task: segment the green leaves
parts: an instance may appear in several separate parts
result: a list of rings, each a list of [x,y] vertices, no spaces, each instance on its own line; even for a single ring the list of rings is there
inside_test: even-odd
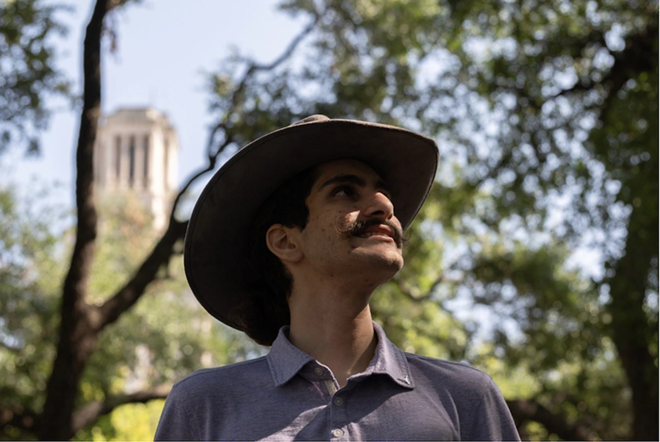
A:
[[[625,306],[642,306],[632,294],[647,286],[644,315],[657,325],[657,282],[657,120],[657,4],[651,2],[473,1],[414,1],[321,0],[284,2],[282,9],[317,21],[312,34],[292,63],[251,82],[245,90],[246,103],[260,103],[258,124],[253,119],[253,107],[233,115],[244,133],[273,124],[319,112],[333,117],[356,118],[402,125],[436,137],[442,151],[438,179],[418,220],[412,225],[405,255],[406,267],[373,298],[373,311],[398,345],[458,359],[466,358],[484,368],[495,367],[508,386],[524,373],[537,380],[534,392],[537,400],[572,424],[593,428],[595,438],[630,437],[631,415],[621,412],[621,404],[630,400],[629,391],[621,388],[636,377],[620,368],[626,357],[614,336],[644,336],[650,346],[657,341],[657,332],[639,334],[616,326]],[[623,255],[645,257],[634,282],[625,279],[616,265]],[[610,276],[617,282],[620,309],[611,307],[606,295]],[[553,429],[529,425],[522,436],[552,438]],[[595,257],[593,262],[574,263],[577,256]],[[513,387],[509,391],[525,398],[532,394]],[[570,400],[560,399],[572,389],[580,393]],[[584,276],[588,272],[598,275],[594,281]]]
[[[55,348],[55,332],[57,324],[57,285],[51,281],[60,281],[62,268],[58,261],[57,238],[51,229],[57,219],[52,208],[43,208],[37,213],[29,212],[27,200],[20,204],[15,201],[15,189],[3,187],[0,191],[0,280],[0,380],[0,394],[3,406],[19,406],[29,410],[38,410],[42,403],[49,367]]]
[[[402,125],[436,138],[441,150],[439,173],[426,205],[411,228],[405,252],[406,267],[373,297],[372,309],[391,339],[407,351],[466,361],[494,375],[508,398],[534,399],[564,424],[588,428],[593,439],[656,439],[658,434],[632,422],[657,421],[658,227],[658,42],[656,2],[537,1],[472,0],[464,1],[287,0],[281,7],[285,12],[307,17],[312,27],[281,56],[261,64],[236,52],[209,80],[211,114],[218,121],[208,147],[209,159],[223,142],[239,146],[313,113]],[[260,351],[240,336],[217,326],[187,298],[179,264],[173,263],[132,311],[121,318],[105,335],[86,372],[80,402],[102,398],[132,386],[169,382],[202,365],[215,365],[257,355]],[[50,230],[35,220],[22,220],[10,196],[0,195],[0,260],[0,333],[0,379],[10,379],[0,398],[39,409],[46,363],[52,356],[56,302],[52,281],[61,281],[63,248]],[[0,25],[0,148],[21,139],[34,149],[37,131],[48,120],[43,95],[61,89],[61,79],[52,68],[53,52],[45,37],[59,30],[53,13],[37,0],[4,2]],[[102,301],[123,284],[155,238],[137,209],[122,212],[123,202],[107,218],[91,285],[96,301]],[[556,427],[521,422],[523,438],[555,439]],[[109,417],[88,433],[86,438],[118,436],[119,426]]]
[[[68,95],[69,83],[55,65],[56,54],[52,38],[58,34],[64,34],[66,30],[58,19],[57,14],[70,9],[61,5],[44,5],[41,0],[14,0],[0,4],[0,154],[11,145],[19,145],[24,146],[28,154],[39,154],[38,133],[47,126],[51,110],[46,107],[45,99],[52,95]]]

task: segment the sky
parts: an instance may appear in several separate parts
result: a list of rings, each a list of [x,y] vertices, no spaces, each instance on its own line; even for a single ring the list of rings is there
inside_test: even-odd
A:
[[[145,0],[139,4],[131,5],[114,15],[118,41],[117,53],[109,53],[107,44],[103,54],[102,75],[102,112],[107,115],[122,107],[136,107],[151,106],[166,113],[177,131],[180,143],[179,162],[179,182],[184,181],[191,171],[204,163],[203,151],[210,122],[207,109],[206,73],[217,70],[222,60],[231,53],[232,47],[264,64],[272,61],[284,50],[290,41],[307,24],[303,18],[295,19],[277,10],[277,0],[197,0],[190,2],[179,0]],[[77,137],[79,113],[69,103],[51,98],[50,104],[55,110],[48,129],[41,136],[42,156],[35,159],[25,158],[17,148],[2,160],[1,184],[11,182],[28,191],[36,186],[50,188],[49,202],[74,207],[74,150]],[[63,0],[73,8],[71,12],[60,12],[59,17],[70,28],[67,36],[53,39],[58,52],[57,64],[73,82],[75,92],[82,92],[82,46],[85,26],[91,14],[93,0]]]

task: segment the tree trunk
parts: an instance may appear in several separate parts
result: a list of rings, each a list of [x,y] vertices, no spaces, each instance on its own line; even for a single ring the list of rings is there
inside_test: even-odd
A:
[[[650,351],[652,332],[647,315],[643,309],[644,301],[651,261],[658,251],[648,244],[658,244],[657,231],[658,220],[657,216],[646,217],[643,210],[635,208],[630,216],[625,255],[618,260],[613,268],[615,275],[609,280],[611,301],[609,308],[612,318],[613,339],[622,362],[632,392],[633,426],[632,439],[637,440],[658,440],[658,418],[659,412],[658,399],[658,372]],[[650,231],[651,237],[646,237]]]
[[[85,365],[97,342],[98,329],[93,322],[92,310],[85,300],[89,275],[94,256],[97,227],[97,215],[95,207],[93,179],[94,173],[93,167],[94,149],[101,107],[101,38],[104,19],[107,13],[116,3],[110,0],[98,0],[86,31],[83,60],[84,70],[84,92],[76,157],[76,189],[77,223],[76,240],[68,273],[64,282],[60,314],[59,339],[56,357],[46,391],[46,399],[38,431],[39,438],[43,440],[60,440],[73,438],[72,420],[78,388]]]
[[[76,313],[77,319],[63,317],[60,329],[60,339],[57,349],[57,355],[46,391],[46,401],[43,413],[39,421],[38,434],[40,440],[66,440],[74,437],[73,426],[73,418],[79,386],[86,363],[96,344],[96,333],[85,319]]]

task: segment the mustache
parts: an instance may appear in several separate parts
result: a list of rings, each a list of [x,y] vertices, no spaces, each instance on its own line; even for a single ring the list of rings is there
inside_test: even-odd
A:
[[[370,228],[375,226],[386,225],[392,230],[393,235],[393,239],[398,248],[401,248],[408,240],[408,238],[404,237],[402,230],[399,226],[388,220],[383,220],[376,218],[372,218],[365,220],[358,220],[349,224],[344,229],[340,229],[340,233],[347,236],[362,236]]]

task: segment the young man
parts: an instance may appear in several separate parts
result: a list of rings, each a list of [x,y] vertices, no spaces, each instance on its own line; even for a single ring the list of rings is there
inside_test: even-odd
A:
[[[168,398],[155,438],[162,440],[520,440],[505,403],[490,377],[468,366],[404,353],[392,344],[378,325],[372,322],[368,301],[375,288],[389,280],[403,266],[402,235],[418,212],[433,182],[439,157],[434,141],[417,134],[390,126],[315,116],[262,137],[241,150],[218,171],[203,192],[191,217],[184,254],[187,278],[197,299],[216,318],[272,348],[268,356],[220,368],[198,371],[177,384]]]

